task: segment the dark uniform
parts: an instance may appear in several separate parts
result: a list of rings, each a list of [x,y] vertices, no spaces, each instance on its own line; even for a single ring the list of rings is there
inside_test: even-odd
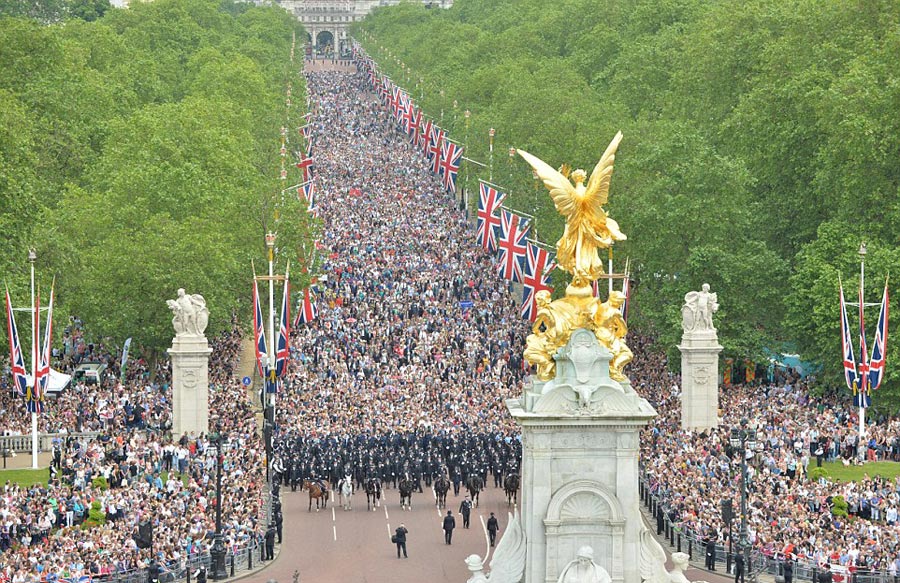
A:
[[[464,528],[468,529],[470,522],[470,516],[472,504],[467,495],[466,497],[461,503],[459,511],[462,515]]]
[[[499,529],[498,521],[495,516],[493,512],[491,512],[490,517],[487,522],[487,529],[489,534],[490,544],[492,548],[495,544],[496,536]]]
[[[395,537],[397,549],[397,557],[400,558],[401,549],[402,550],[404,558],[408,558],[407,552],[406,541],[406,536],[408,531],[403,524],[395,530]]]
[[[452,511],[448,510],[447,514],[444,518],[443,523],[443,529],[445,533],[445,544],[450,545],[452,540],[452,533],[454,528],[456,524],[455,519],[452,514]]]

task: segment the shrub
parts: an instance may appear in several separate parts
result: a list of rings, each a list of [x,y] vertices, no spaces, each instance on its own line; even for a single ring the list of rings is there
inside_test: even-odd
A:
[[[809,479],[813,481],[817,481],[827,476],[827,473],[824,467],[815,467],[809,470],[808,475]]]
[[[840,495],[837,495],[832,498],[832,507],[831,511],[834,517],[848,517],[848,505],[844,497]]]
[[[108,490],[109,486],[107,479],[103,476],[97,476],[92,481],[92,485],[94,488],[98,488],[102,490]]]

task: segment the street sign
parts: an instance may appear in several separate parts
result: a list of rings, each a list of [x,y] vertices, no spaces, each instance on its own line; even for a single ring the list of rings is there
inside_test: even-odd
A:
[[[252,378],[248,376],[244,376],[242,379],[242,384],[245,386],[250,386],[252,383]]]

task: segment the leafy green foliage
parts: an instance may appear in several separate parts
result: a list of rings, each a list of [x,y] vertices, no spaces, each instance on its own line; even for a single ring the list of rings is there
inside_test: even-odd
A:
[[[900,49],[900,5],[884,0],[864,3],[781,1],[624,0],[620,2],[513,0],[456,0],[451,10],[437,11],[410,4],[379,10],[357,26],[354,35],[390,78],[410,91],[425,111],[467,144],[468,156],[488,163],[488,128],[496,128],[492,180],[511,192],[506,204],[537,217],[539,239],[553,244],[563,228],[545,191],[531,179],[530,169],[517,158],[507,161],[508,146],[524,149],[557,166],[564,162],[590,170],[617,129],[625,134],[617,159],[608,209],[630,239],[615,248],[616,257],[630,256],[635,273],[634,324],[654,331],[676,359],[682,294],[707,282],[720,294],[721,308],[716,320],[725,357],[760,359],[785,344],[799,347],[803,358],[825,365],[819,378],[834,387],[841,381],[836,277],[844,275],[849,290],[858,267],[856,251],[862,238],[870,241],[871,302],[894,262],[887,251],[900,237],[900,180],[895,156],[900,149],[897,104],[900,100],[896,55]],[[895,409],[900,403],[900,379],[890,368],[878,400]],[[460,177],[472,192],[489,172],[469,164]],[[890,344],[888,362],[900,356]],[[566,278],[554,276],[558,289]]]
[[[296,257],[314,227],[297,196],[284,196],[278,175],[280,127],[286,122],[284,95],[290,81],[296,95],[304,95],[303,78],[288,65],[292,33],[304,36],[297,22],[280,8],[247,6],[226,0],[166,0],[135,4],[127,10],[104,10],[102,1],[79,0],[80,18],[54,26],[11,17],[0,21],[0,176],[0,224],[9,235],[0,245],[0,260],[14,291],[24,292],[21,275],[27,247],[37,246],[40,285],[49,286],[49,274],[57,274],[58,314],[78,313],[97,335],[118,341],[130,335],[147,350],[160,351],[171,340],[171,316],[164,302],[181,287],[205,296],[211,311],[209,335],[227,326],[233,313],[249,313],[250,259],[264,259],[263,236],[278,210],[279,264]]]

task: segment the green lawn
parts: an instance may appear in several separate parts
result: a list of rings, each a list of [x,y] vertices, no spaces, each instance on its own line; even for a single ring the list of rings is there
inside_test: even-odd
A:
[[[823,464],[829,478],[833,480],[842,482],[857,481],[861,479],[866,475],[870,477],[880,476],[885,478],[892,479],[900,474],[900,463],[896,462],[870,462],[860,466],[855,465],[845,466],[840,461]],[[810,466],[810,470],[814,469],[815,465],[813,462]]]
[[[40,469],[36,470],[32,469],[10,469],[4,470],[0,469],[0,485],[5,484],[7,480],[13,483],[17,483],[23,486],[30,486],[36,483],[40,483],[46,486],[49,478],[49,473],[47,469]]]

